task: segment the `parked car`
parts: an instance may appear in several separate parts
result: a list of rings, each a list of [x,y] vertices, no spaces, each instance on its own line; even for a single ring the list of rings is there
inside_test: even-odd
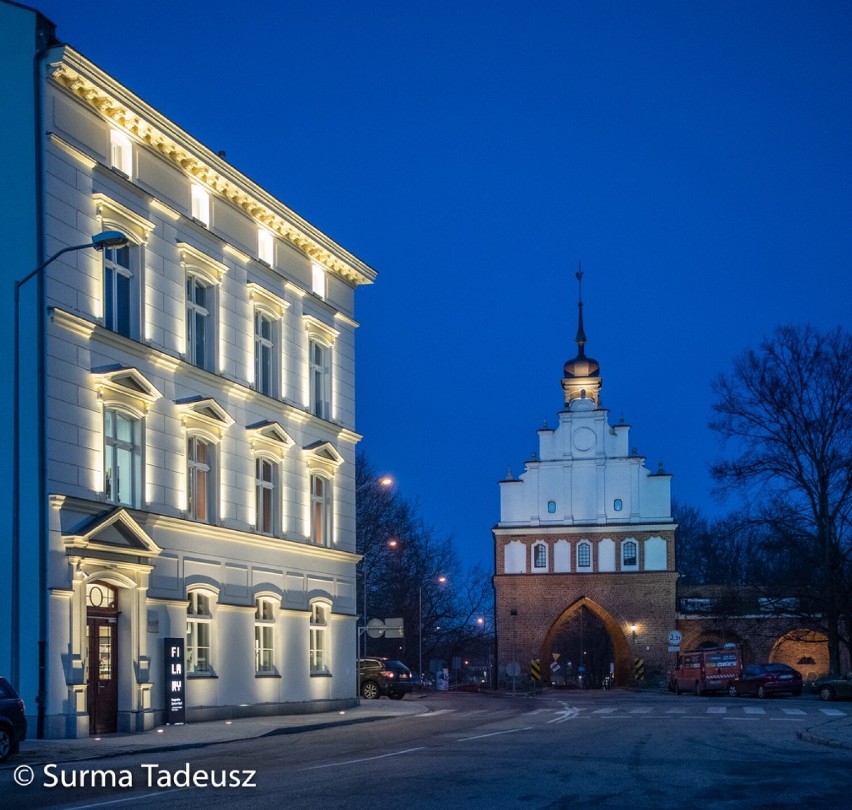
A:
[[[18,695],[12,686],[4,677],[0,676],[0,762],[4,761],[12,754],[17,752],[20,744],[26,737],[27,726],[24,701]]]
[[[785,664],[779,663],[762,663],[745,666],[741,676],[729,682],[728,687],[728,694],[732,697],[743,695],[755,695],[760,698],[764,698],[774,694],[789,693],[795,696],[802,695],[802,678],[799,672]]]
[[[741,675],[743,663],[741,650],[737,645],[730,643],[722,647],[701,649],[685,652],[679,655],[676,667],[672,672],[668,689],[677,694],[684,692],[691,692],[699,696],[715,692],[724,692],[731,680]]]
[[[374,699],[385,695],[392,699],[402,699],[404,695],[411,692],[413,688],[413,678],[410,669],[399,660],[382,658],[367,658],[359,660],[359,670],[360,692],[361,696],[366,699]]]
[[[843,700],[852,699],[852,671],[845,676],[835,678],[823,678],[816,682],[820,699],[827,701],[834,700]]]

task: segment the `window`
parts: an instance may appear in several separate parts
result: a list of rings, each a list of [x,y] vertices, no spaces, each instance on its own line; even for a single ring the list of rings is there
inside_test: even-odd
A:
[[[636,541],[632,540],[627,540],[622,545],[622,568],[634,568],[638,566],[638,547]]]
[[[549,514],[555,514],[556,510],[556,502],[552,500],[550,500],[547,504],[547,510]]]
[[[214,493],[214,461],[215,449],[213,445],[199,436],[188,436],[187,441],[187,509],[189,516],[193,519],[206,522],[212,522],[215,517],[213,506],[215,502]]]
[[[186,283],[186,322],[187,358],[193,365],[210,370],[214,370],[213,314],[215,310],[215,290],[194,274],[187,274]]]
[[[325,269],[320,265],[315,262],[312,266],[312,292],[322,299],[325,299],[327,294],[326,283],[326,274]]]
[[[547,569],[547,546],[543,543],[538,543],[533,546],[533,569]]]
[[[208,191],[201,185],[193,183],[191,187],[191,217],[205,226],[209,228],[210,222],[210,196]]]
[[[270,599],[256,599],[255,624],[255,673],[274,673],[274,604]]]
[[[111,166],[129,178],[132,177],[133,156],[132,143],[129,137],[124,133],[117,130],[111,130],[110,137],[110,152]]]
[[[186,644],[186,665],[188,673],[209,673],[211,669],[211,629],[212,617],[210,596],[202,592],[194,591],[189,593],[189,599],[187,609]]]
[[[131,247],[127,245],[122,247],[108,247],[103,250],[103,311],[104,325],[107,329],[127,337],[137,337],[138,327],[135,307],[137,307],[137,289],[131,267]]]
[[[104,412],[104,494],[107,500],[113,503],[139,508],[142,501],[141,421],[128,414],[112,408],[107,408]]]
[[[276,396],[276,362],[275,341],[276,325],[272,318],[257,309],[255,315],[255,380],[256,388],[260,393],[270,396]]]
[[[258,228],[258,259],[271,267],[274,263],[274,238],[271,232],[263,228]]]
[[[277,497],[276,492],[277,474],[276,465],[271,461],[265,458],[259,458],[255,461],[256,467],[256,519],[257,531],[263,534],[271,535],[275,534],[277,525]]]
[[[591,568],[591,545],[587,542],[581,542],[577,547],[577,565],[578,569],[583,568]]]
[[[310,367],[310,409],[314,415],[328,420],[330,412],[330,390],[331,386],[330,359],[330,348],[316,339],[311,339],[309,343]]]
[[[320,475],[314,474],[311,477],[311,541],[317,545],[324,546],[331,546],[331,481]]]
[[[309,653],[311,674],[321,674],[330,672],[328,626],[329,605],[314,603],[311,607],[310,630],[310,648]]]

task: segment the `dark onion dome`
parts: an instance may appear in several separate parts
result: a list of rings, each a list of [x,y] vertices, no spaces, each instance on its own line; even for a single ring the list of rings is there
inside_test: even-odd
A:
[[[586,356],[585,351],[586,338],[583,326],[583,304],[581,300],[578,302],[579,314],[578,330],[577,332],[576,341],[578,348],[578,354],[574,359],[567,361],[564,365],[564,376],[577,378],[596,377],[600,376],[600,368],[599,363],[595,360]]]

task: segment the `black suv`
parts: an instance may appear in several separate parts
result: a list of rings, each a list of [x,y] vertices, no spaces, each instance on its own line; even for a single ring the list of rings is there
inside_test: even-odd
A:
[[[13,753],[17,753],[20,742],[25,739],[27,726],[24,703],[11,685],[4,677],[0,676],[0,762],[4,761]]]
[[[412,691],[413,687],[412,674],[409,668],[399,660],[382,658],[365,658],[359,660],[360,694],[364,699],[375,699],[385,694],[392,699],[402,699],[404,695]]]

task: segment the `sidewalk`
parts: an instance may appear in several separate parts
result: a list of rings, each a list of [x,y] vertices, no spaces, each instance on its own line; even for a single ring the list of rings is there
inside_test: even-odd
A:
[[[799,739],[806,742],[852,751],[852,716],[833,718],[817,726],[813,726],[802,730],[797,733]]]
[[[49,740],[27,739],[21,745],[19,754],[11,757],[0,766],[1,771],[24,764],[56,763],[115,757],[127,754],[149,753],[202,747],[215,744],[263,737],[297,733],[425,713],[427,709],[418,698],[410,696],[403,701],[385,700],[361,701],[360,705],[338,712],[244,718],[225,721],[215,721],[172,726],[161,726],[148,732],[107,734],[96,737]]]

